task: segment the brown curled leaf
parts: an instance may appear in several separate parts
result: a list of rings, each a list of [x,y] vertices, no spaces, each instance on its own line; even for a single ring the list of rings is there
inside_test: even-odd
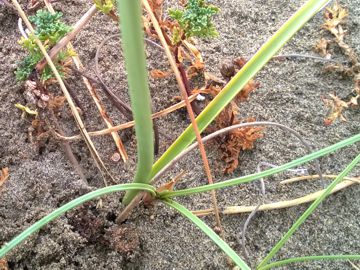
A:
[[[346,121],[346,119],[343,115],[343,111],[347,108],[348,108],[348,104],[344,101],[342,100],[334,94],[329,94],[329,95],[331,99],[322,98],[324,103],[326,107],[328,107],[330,111],[328,115],[324,121],[324,124],[327,126],[332,124],[336,120],[339,118],[343,121]]]
[[[233,173],[237,167],[239,163],[239,156],[242,151],[247,150],[251,150],[254,146],[255,141],[264,136],[262,132],[264,128],[262,127],[247,127],[243,128],[240,128],[236,130],[230,132],[227,136],[226,140],[222,143],[221,148],[223,152],[222,158],[225,163],[224,173],[227,174]],[[247,122],[252,122],[256,120],[253,118],[249,118]],[[232,125],[240,123],[236,120],[235,120]]]
[[[241,102],[246,101],[248,98],[251,92],[255,90],[260,87],[260,83],[253,80],[250,80],[244,88],[240,91],[236,97],[236,101]]]
[[[6,166],[5,168],[1,169],[0,174],[0,188],[8,178],[9,176],[9,170]]]
[[[171,73],[170,71],[164,71],[156,69],[154,69],[150,71],[150,76],[155,79],[160,79],[168,77]]]
[[[48,107],[53,110],[57,110],[62,108],[64,105],[66,98],[63,96],[56,96],[52,98],[51,98],[48,103]]]

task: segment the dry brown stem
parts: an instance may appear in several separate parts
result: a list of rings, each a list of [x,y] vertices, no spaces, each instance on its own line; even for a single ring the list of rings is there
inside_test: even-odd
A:
[[[158,36],[167,56],[179,86],[182,97],[185,102],[186,106],[196,138],[199,144],[200,151],[208,181],[210,184],[214,182],[213,181],[211,173],[210,168],[206,154],[205,148],[202,142],[200,133],[196,122],[195,117],[190,101],[188,100],[188,96],[185,85],[175,60],[171,52],[167,42],[160,27],[159,23],[149,4],[147,0],[143,0],[142,2],[144,6],[150,17],[151,21]],[[213,206],[215,210],[214,211],[217,226],[221,233],[223,232],[220,219],[217,202],[216,194],[215,190],[211,192]]]
[[[57,80],[64,95],[70,107],[72,113],[78,126],[82,136],[84,139],[97,166],[101,173],[102,173],[105,185],[107,184],[103,170],[110,176],[111,180],[115,182],[115,181],[110,174],[105,166],[98,153],[88,133],[73,101],[60,75],[42,43],[34,34],[34,37],[36,43],[40,49],[45,58],[54,74],[56,79]],[[19,4],[17,0],[11,0],[29,30],[33,33],[35,32],[29,20]]]
[[[95,88],[94,88],[86,77],[82,76],[83,81],[90,94],[93,99],[96,106],[100,113],[100,115],[107,126],[108,128],[112,128],[113,124],[104,107],[99,98]],[[124,162],[128,161],[128,156],[124,146],[121,140],[119,135],[116,132],[112,132],[111,135],[112,136],[116,146]],[[84,67],[80,59],[77,54],[76,55],[72,57],[72,59],[75,65],[78,70],[82,70],[85,68]],[[51,13],[55,13],[55,12],[51,4],[48,0],[44,0],[45,4],[47,8]],[[70,41],[67,45],[67,48],[75,52],[75,51]]]
[[[62,49],[75,37],[90,20],[97,12],[96,6],[94,4],[81,18],[73,27],[73,30],[65,36],[49,51],[49,55],[52,60],[54,59],[57,54]],[[42,59],[36,66],[36,70],[39,72],[43,70],[47,63],[46,59]],[[47,5],[47,6],[50,5],[49,1]]]
[[[325,189],[318,191],[299,198],[272,203],[266,204],[261,205],[256,211],[263,211],[280,209],[287,208],[299,205],[313,201],[317,199],[325,190]],[[225,207],[221,213],[224,214],[236,214],[252,212],[258,206],[231,206],[229,207]],[[358,183],[359,180],[357,178],[353,178],[345,177],[345,180],[339,184],[332,190],[331,195],[354,184]],[[213,209],[211,208],[209,209],[192,211],[195,215],[200,216],[204,216],[213,214]],[[333,178],[332,179],[336,177],[336,175],[329,176],[328,174],[323,177]],[[312,175],[307,177],[313,177]],[[306,176],[302,177],[305,179]]]
[[[126,123],[115,126],[113,128],[109,128],[97,131],[89,132],[90,137],[91,136],[100,136],[108,134],[112,132],[122,130],[124,129],[133,127],[135,123],[134,121],[131,121]],[[152,114],[152,119],[155,119],[164,116],[181,108],[185,106],[185,101],[182,101],[169,107],[159,112]],[[56,134],[56,138],[63,140],[69,140],[69,141],[82,139],[81,135],[67,136],[69,137],[62,136],[58,134]],[[194,100],[196,100],[195,99],[197,95],[193,95],[189,97],[190,102]]]

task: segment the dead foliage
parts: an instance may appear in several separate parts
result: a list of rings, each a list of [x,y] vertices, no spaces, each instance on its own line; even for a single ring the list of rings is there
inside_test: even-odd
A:
[[[160,79],[164,78],[169,77],[169,76],[171,73],[171,71],[163,71],[158,69],[154,69],[150,71],[150,76],[155,79]]]
[[[222,152],[222,159],[225,163],[224,173],[227,174],[233,173],[238,166],[239,162],[239,156],[242,151],[252,149],[256,140],[263,137],[263,127],[247,127],[234,130],[223,136],[217,139],[219,146]],[[244,121],[240,121],[239,116],[239,109],[238,104],[247,100],[251,92],[258,88],[260,84],[254,80],[250,80],[247,85],[243,88],[224,110],[221,112],[215,120],[213,125],[208,128],[206,132],[211,132],[244,122],[252,122],[256,120],[254,118],[244,119]],[[236,73],[239,70],[246,64],[246,60],[243,58],[238,58],[232,61],[227,60],[220,66],[220,71],[225,80],[230,80]],[[218,80],[214,81],[208,82],[208,88],[194,91],[209,95],[212,99],[221,92],[223,85],[219,85]]]
[[[101,239],[105,231],[105,222],[100,216],[99,218],[98,212],[94,203],[93,202],[89,202],[80,207],[74,211],[68,213],[67,215],[69,222],[69,224],[73,226],[73,230],[77,232],[80,236],[84,238],[90,243],[98,243]]]
[[[244,128],[240,128],[232,131],[224,137],[220,143],[220,149],[223,151],[222,158],[225,163],[224,173],[227,174],[233,173],[236,168],[238,167],[239,163],[239,158],[241,151],[247,150],[251,150],[254,146],[256,140],[263,137],[263,127],[246,127]],[[239,124],[240,122],[239,120],[235,120],[236,118],[232,116],[233,121],[231,125]],[[249,118],[244,122],[252,122],[256,120],[253,118]]]
[[[55,111],[61,109],[63,107],[66,100],[67,99],[63,96],[54,96],[56,97],[51,97],[48,102],[48,106],[50,109]]]
[[[8,178],[9,176],[9,170],[6,166],[5,168],[1,169],[0,174],[0,188]]]
[[[10,269],[8,268],[8,264],[6,260],[4,259],[0,259],[0,270],[6,270]]]
[[[135,252],[139,247],[140,242],[138,234],[136,230],[125,225],[121,226],[113,225],[109,227],[108,224],[111,220],[112,212],[107,215],[108,222],[101,214],[99,209],[98,210],[94,202],[88,202],[73,211],[68,213],[67,216],[69,223],[78,234],[92,244],[98,244],[116,251],[125,256],[129,256]]]
[[[136,229],[127,225],[117,226],[119,225],[114,225],[105,232],[104,238],[111,249],[112,249],[127,257],[129,257],[136,251],[140,248],[140,240],[139,235]]]
[[[155,15],[159,18],[161,18],[162,17],[163,5],[164,0],[148,0],[148,2]]]
[[[352,93],[345,98],[341,98],[334,94],[330,94],[330,99],[324,98],[323,99],[325,106],[329,108],[329,112],[324,122],[325,125],[330,125],[338,119],[345,121],[347,120],[343,114],[346,109],[359,107],[360,93],[360,67],[359,58],[354,49],[351,48],[345,41],[347,31],[343,28],[346,24],[346,19],[348,16],[347,10],[340,6],[338,2],[335,2],[334,6],[330,8],[326,8],[324,15],[325,21],[322,28],[326,30],[331,34],[332,38],[328,39],[323,38],[315,45],[315,51],[327,58],[331,58],[333,53],[331,47],[336,46],[341,49],[345,57],[349,60],[348,64],[339,63],[326,65],[325,71],[336,72],[352,79],[354,83],[354,87]]]
[[[325,125],[331,125],[335,120],[339,118],[343,121],[347,121],[343,114],[343,111],[348,108],[348,104],[346,102],[342,100],[334,94],[329,94],[329,95],[331,99],[329,99],[323,98],[323,103],[324,101],[325,106],[329,108],[330,112],[324,122]]]

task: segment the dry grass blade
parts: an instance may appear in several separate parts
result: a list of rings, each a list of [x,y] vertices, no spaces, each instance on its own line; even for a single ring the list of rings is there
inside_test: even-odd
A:
[[[39,39],[34,35],[36,44],[38,45],[40,49],[47,61],[56,78],[65,97],[70,107],[72,113],[83,137],[97,166],[102,174],[104,179],[105,185],[107,185],[103,170],[105,170],[114,182],[115,182],[109,173],[99,155],[96,150],[92,141],[77,110],[75,105],[62,79],[50,57],[47,52],[45,48]],[[17,0],[11,0],[29,30],[34,34],[34,30],[31,24],[26,15],[19,4]]]
[[[356,265],[352,262],[349,260],[348,259],[349,264],[354,268],[352,269],[359,270],[360,270],[360,267]]]
[[[49,56],[50,56],[52,60],[60,51],[62,49],[73,39],[90,20],[97,12],[96,6],[94,4],[83,16],[73,27],[73,30],[61,39],[49,52]],[[39,71],[43,70],[47,63],[47,59],[42,59],[36,66],[36,70]],[[49,8],[49,3],[47,0],[47,5]]]
[[[122,130],[128,128],[130,128],[134,126],[134,121],[131,121],[126,123],[115,126],[114,127],[101,130],[97,131],[89,132],[90,137],[91,136],[99,136],[108,134],[112,132]],[[182,101],[169,107],[159,112],[152,114],[152,119],[160,118],[185,106],[185,101]],[[63,140],[70,140],[68,141],[82,139],[81,135],[77,135],[66,137],[59,134],[55,134],[56,138]],[[193,95],[189,97],[189,101],[191,102],[191,101],[195,100],[197,95]]]
[[[311,202],[317,199],[325,190],[321,190],[299,198],[272,203],[266,204],[261,205],[256,211],[263,211],[280,209],[287,208],[299,205],[306,203]],[[253,211],[259,206],[232,206],[228,207],[225,207],[221,213],[230,215],[235,214],[248,213]],[[350,186],[354,184],[359,183],[357,178],[353,178],[345,177],[345,180],[339,184],[332,190],[331,195]],[[204,216],[213,214],[214,209],[206,209],[204,210],[200,210],[192,211],[195,215],[200,216]],[[328,174],[328,178],[336,178],[336,175],[330,177]],[[311,178],[315,176],[304,176],[303,178],[307,177]]]
[[[0,188],[8,178],[9,176],[9,170],[6,166],[5,168],[1,169],[0,174]]]
[[[299,181],[308,180],[317,180],[319,179],[319,175],[314,175],[310,176],[302,176],[296,177],[281,181],[280,184],[285,184],[294,183]],[[346,177],[343,179],[360,183],[360,178],[354,178]],[[335,179],[337,175],[322,175],[323,179]]]
[[[91,84],[88,79],[83,76],[82,75],[83,81],[84,83],[95,103],[98,110],[99,110],[101,118],[103,119],[105,123],[108,128],[112,128],[113,124],[110,118],[104,108],[97,94],[95,89]],[[115,132],[112,132],[111,135],[113,138],[116,146],[124,162],[128,161],[128,156],[125,149],[124,145],[121,140],[119,135]],[[72,59],[75,65],[78,70],[83,71],[84,67],[78,55],[76,53],[76,55],[72,57]],[[44,0],[46,6],[51,13],[55,13],[55,12],[49,0]],[[75,52],[75,51],[70,41],[67,45],[68,49]]]
[[[100,113],[100,115],[107,126],[108,128],[112,128],[113,124],[98,96],[95,89],[86,77],[82,76],[83,80],[84,83],[95,103],[97,108]],[[115,132],[112,132],[111,135],[120,154],[124,162],[128,161],[128,156],[124,146],[121,140],[119,135]],[[76,55],[72,57],[72,59],[76,67],[80,71],[84,69],[84,67],[80,59],[77,54]],[[44,2],[47,8],[50,12],[54,14],[55,12],[49,0],[44,0]],[[70,41],[67,45],[67,46],[71,51],[76,52],[75,51]]]
[[[204,145],[202,142],[200,133],[195,118],[194,112],[190,102],[188,99],[188,95],[181,75],[175,60],[172,54],[165,38],[161,29],[158,21],[149,4],[148,0],[143,0],[142,2],[146,10],[150,16],[151,21],[157,34],[164,49],[179,86],[182,97],[185,102],[186,106],[196,138],[199,144],[199,148],[203,162],[206,175],[209,183],[213,183],[213,181]],[[220,218],[217,202],[216,194],[215,190],[211,192],[213,206],[215,210],[214,211],[217,226],[221,233],[222,233]]]

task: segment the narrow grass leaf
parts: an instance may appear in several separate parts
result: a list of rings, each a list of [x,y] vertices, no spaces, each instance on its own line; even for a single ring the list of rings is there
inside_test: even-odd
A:
[[[265,257],[261,263],[259,264],[258,269],[260,269],[265,266],[266,263],[270,261],[283,246],[294,233],[306,220],[321,203],[328,196],[338,183],[340,183],[351,171],[358,163],[360,160],[360,153],[335,179],[326,189],[321,196],[319,196],[291,227],[276,245],[272,249],[269,254]]]
[[[197,124],[201,133],[243,88],[251,78],[253,78],[281,47],[283,47],[286,43],[307,21],[311,19],[328,0],[309,0],[286,22],[282,26],[258,51],[234,77],[203,111],[197,118]],[[195,135],[191,125],[177,138],[177,139],[153,166],[151,173],[151,177],[153,177],[174,158],[193,142],[195,138]]]
[[[327,261],[334,260],[360,260],[360,254],[358,255],[328,255],[310,256],[291,258],[274,262],[266,265],[263,267],[259,268],[259,270],[265,270],[283,266],[290,264],[304,262],[314,261],[327,260]]]
[[[151,193],[155,196],[155,188],[147,184],[141,184],[134,183],[128,184],[115,185],[102,188],[86,194],[75,199],[71,201],[47,215],[22,232],[14,238],[9,242],[4,244],[0,251],[0,258],[4,257],[7,253],[13,249],[18,245],[25,240],[31,235],[43,227],[50,222],[66,212],[88,201],[107,194],[122,191],[130,190],[134,190],[141,191],[139,190],[147,191]]]
[[[279,173],[315,159],[335,151],[339,149],[350,145],[360,141],[360,134],[354,136],[339,142],[335,144],[299,158],[287,163],[277,167],[273,168],[257,173],[235,178],[228,180],[207,185],[186,189],[174,191],[165,191],[159,194],[161,198],[166,198],[178,196],[186,196],[197,193],[206,192],[212,190],[219,189],[250,182],[264,177],[270,176],[274,174]]]
[[[168,199],[163,201],[165,204],[175,209],[181,213],[182,215],[186,217],[197,226],[215,243],[229,256],[240,269],[245,270],[251,270],[249,266],[243,261],[229,245],[224,241],[208,226],[200,219],[192,213],[186,208],[180,204],[172,200]]]

